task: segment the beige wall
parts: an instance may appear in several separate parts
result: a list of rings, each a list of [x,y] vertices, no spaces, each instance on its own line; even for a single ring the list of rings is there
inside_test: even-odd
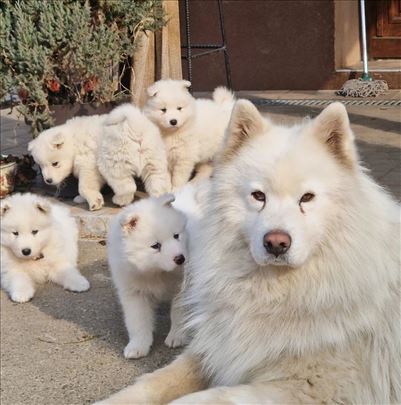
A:
[[[343,68],[351,66],[357,63],[361,60],[361,56],[359,28],[359,4],[358,0],[335,0],[335,68]]]

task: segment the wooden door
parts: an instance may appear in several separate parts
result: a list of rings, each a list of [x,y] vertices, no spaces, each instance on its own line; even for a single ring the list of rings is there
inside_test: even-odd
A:
[[[367,16],[368,44],[370,59],[379,58],[401,58],[401,0],[371,0],[367,2],[366,12]]]

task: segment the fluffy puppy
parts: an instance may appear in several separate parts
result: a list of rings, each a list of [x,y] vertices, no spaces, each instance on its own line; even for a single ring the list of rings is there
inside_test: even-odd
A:
[[[195,167],[199,175],[209,175],[211,171],[209,164],[221,146],[234,102],[234,98],[231,92],[223,87],[218,87],[213,94],[213,100],[201,99],[196,99],[187,91],[191,84],[188,80],[159,80],[147,89],[148,99],[144,107],[144,112],[159,128],[166,146],[169,169],[171,175],[173,191],[178,191],[189,179]]]
[[[87,201],[90,210],[96,210],[101,208],[104,203],[103,197],[100,191],[104,183],[104,180],[97,167],[97,159],[98,139],[102,131],[102,126],[108,114],[100,115],[78,117],[68,120],[65,124],[59,125],[44,131],[35,139],[29,143],[28,150],[32,155],[36,163],[40,166],[44,180],[47,184],[58,185],[67,177],[72,174],[79,179],[79,195]],[[75,201],[80,202],[79,198]]]
[[[154,311],[157,303],[171,300],[179,290],[182,279],[182,265],[186,259],[186,246],[185,219],[183,215],[173,209],[170,205],[174,198],[171,194],[160,197],[141,200],[126,208],[114,218],[110,227],[108,242],[108,259],[113,279],[123,310],[129,337],[129,342],[124,351],[125,358],[138,358],[147,355],[153,342]],[[173,347],[181,345],[184,338],[179,329],[179,314],[173,301],[171,309],[171,329],[165,341],[166,345]]]
[[[16,194],[1,201],[1,285],[9,294],[11,299],[16,302],[27,302],[34,296],[36,283],[43,283],[49,280],[58,284],[71,291],[80,292],[88,290],[90,285],[86,278],[79,273],[77,266],[78,245],[77,247],[78,229],[74,219],[70,215],[67,209],[58,205],[51,204],[47,199],[29,193],[25,194]]]
[[[158,196],[171,191],[171,182],[167,167],[167,160],[164,143],[161,138],[159,130],[139,109],[130,104],[125,104],[116,108],[110,113],[105,122],[99,148],[98,161],[98,167],[101,173],[114,192],[113,202],[117,205],[123,206],[132,202],[136,188],[134,176],[142,178],[147,192],[152,196]]]

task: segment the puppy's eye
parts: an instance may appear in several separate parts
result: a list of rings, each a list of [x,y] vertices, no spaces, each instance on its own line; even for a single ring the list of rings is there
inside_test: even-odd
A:
[[[182,107],[177,107],[177,110],[180,111],[182,110]]]
[[[265,202],[266,201],[266,197],[265,194],[261,191],[257,191],[259,190],[252,192],[251,194],[254,199],[261,202]]]
[[[310,193],[305,193],[301,198],[299,202],[300,203],[305,203],[309,202],[314,199],[315,195],[316,194]]]
[[[32,230],[32,234],[35,235],[38,233],[38,230]]]
[[[178,240],[179,238],[179,234],[174,234],[173,237],[174,235],[174,239]]]
[[[160,250],[161,248],[161,244],[158,242],[153,245],[151,245],[151,248],[157,250],[161,251]]]
[[[161,111],[164,113],[166,113],[167,109],[166,108],[162,108]]]
[[[58,167],[59,166],[59,162],[53,162],[52,165],[54,167]]]
[[[11,233],[14,235],[17,236],[19,235],[19,232],[15,231]]]

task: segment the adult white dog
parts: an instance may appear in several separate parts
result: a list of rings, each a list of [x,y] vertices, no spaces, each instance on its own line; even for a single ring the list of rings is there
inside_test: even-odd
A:
[[[100,144],[98,156],[98,168],[103,176],[114,191],[113,202],[118,205],[125,206],[133,201],[136,188],[134,176],[139,177],[143,180],[146,191],[152,196],[158,196],[171,191],[171,181],[167,166],[167,160],[165,148],[158,128],[137,108],[130,104],[125,104],[114,109],[109,115],[104,123],[102,136],[100,138]]]
[[[79,195],[87,201],[90,210],[96,210],[101,208],[104,204],[104,200],[100,190],[104,184],[104,180],[97,167],[97,155],[99,139],[102,133],[102,126],[108,114],[100,115],[77,117],[70,119],[64,124],[53,127],[40,133],[39,136],[29,143],[28,150],[32,155],[36,163],[40,166],[44,180],[47,184],[58,185],[67,177],[72,174],[79,179]]]
[[[186,244],[185,217],[170,206],[175,197],[168,194],[161,197],[141,200],[127,207],[115,217],[111,225],[108,240],[108,259],[114,282],[120,299],[129,336],[129,341],[124,351],[125,358],[136,358],[145,356],[149,353],[153,340],[154,312],[158,303],[173,300],[180,288],[183,276],[182,266],[187,259]],[[171,329],[164,343],[171,347],[179,346],[184,342],[185,336],[180,330],[182,320],[174,302],[171,307]]]
[[[179,190],[190,178],[195,167],[198,177],[211,174],[210,163],[221,146],[234,102],[234,98],[231,92],[223,87],[218,87],[213,94],[213,100],[201,99],[196,99],[187,91],[191,84],[188,80],[159,80],[147,89],[148,99],[144,107],[144,112],[159,128],[166,146],[169,169],[171,175],[173,192]]]
[[[189,309],[188,326],[193,330],[193,339],[183,354],[169,366],[140,378],[137,383],[103,402],[110,404],[166,403],[172,401],[182,404],[238,404],[341,403],[380,404],[401,402],[400,295],[400,208],[384,190],[373,181],[359,164],[353,136],[345,108],[339,103],[330,104],[315,120],[290,128],[276,126],[264,119],[249,101],[239,101],[234,109],[223,154],[213,176],[207,215],[202,223],[197,243],[192,244],[189,267],[190,281],[185,296]]]
[[[1,285],[9,294],[11,299],[16,302],[25,302],[30,300],[34,295],[37,283],[43,283],[49,280],[58,284],[69,290],[77,292],[89,290],[89,281],[79,273],[77,268],[78,246],[78,227],[67,208],[51,203],[47,199],[29,193],[25,194],[16,194],[1,201]]]

